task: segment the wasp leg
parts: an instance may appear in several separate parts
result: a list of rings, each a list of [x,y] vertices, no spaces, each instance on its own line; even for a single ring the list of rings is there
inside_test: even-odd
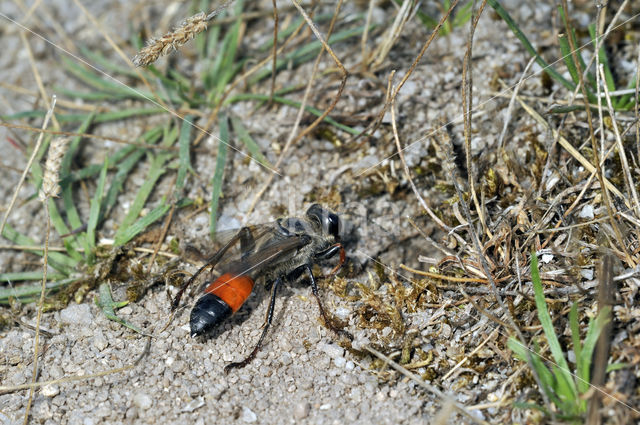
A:
[[[335,333],[339,335],[343,336],[352,341],[354,339],[352,335],[348,332],[342,329],[339,329],[334,326],[332,321],[329,320],[324,309],[321,301],[319,295],[318,287],[310,265],[305,265],[303,266],[309,275],[312,288],[312,292],[317,301],[319,308],[320,312],[322,316],[326,326]]]
[[[315,258],[320,260],[332,258],[338,251],[340,254],[340,258],[339,262],[330,273],[329,276],[333,276],[342,266],[345,263],[346,257],[345,249],[341,243],[335,243],[325,250],[315,255]]]
[[[226,375],[231,369],[242,368],[252,361],[261,347],[264,339],[272,322],[275,305],[276,294],[279,286],[282,282],[282,278],[277,278],[273,284],[270,302],[267,314],[266,320],[263,331],[254,349],[245,359],[240,362],[234,362],[229,364],[225,366],[224,371]]]

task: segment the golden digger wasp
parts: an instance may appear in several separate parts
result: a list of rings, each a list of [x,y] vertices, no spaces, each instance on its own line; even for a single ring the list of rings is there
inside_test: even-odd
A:
[[[258,278],[263,278],[265,284],[272,284],[271,296],[263,331],[254,349],[244,360],[226,365],[225,371],[246,366],[256,355],[262,344],[273,318],[276,294],[280,285],[285,281],[293,282],[306,272],[310,279],[313,294],[317,301],[322,316],[326,325],[335,332],[353,339],[346,331],[335,328],[327,317],[319,297],[317,283],[312,271],[313,264],[332,257],[339,253],[339,262],[330,274],[335,274],[345,261],[345,250],[340,241],[341,222],[337,215],[323,208],[317,203],[308,208],[305,218],[283,218],[267,224],[243,228],[236,234],[193,275],[183,285],[172,302],[172,310],[176,309],[185,290],[207,268],[217,268],[220,274],[215,280],[207,282],[204,293],[197,301],[191,311],[190,320],[191,337],[195,337],[209,332],[237,311],[249,297]],[[239,255],[228,259],[228,252],[239,244]]]

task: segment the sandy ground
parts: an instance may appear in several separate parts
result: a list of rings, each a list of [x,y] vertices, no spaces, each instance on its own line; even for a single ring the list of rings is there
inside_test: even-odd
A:
[[[31,417],[33,423],[58,424],[137,423],[256,423],[365,424],[428,423],[442,408],[443,402],[406,379],[384,380],[369,370],[371,357],[355,357],[337,344],[335,336],[320,324],[318,310],[308,285],[302,282],[287,286],[277,298],[275,323],[256,359],[244,369],[223,375],[223,366],[249,352],[259,335],[269,299],[266,290],[259,286],[243,309],[210,338],[190,339],[188,325],[189,299],[168,327],[162,330],[169,318],[169,302],[163,285],[153,286],[139,302],[119,310],[118,315],[154,335],[147,354],[134,368],[102,377],[44,387],[35,393]],[[365,195],[357,191],[357,175],[395,151],[390,138],[348,154],[338,153],[330,142],[310,138],[293,148],[282,166],[284,176],[274,180],[251,217],[243,215],[268,173],[238,154],[231,154],[232,167],[225,188],[221,224],[232,228],[239,223],[268,221],[276,218],[275,204],[301,214],[313,196],[326,196],[332,188],[340,188],[344,215],[362,207],[369,215],[353,219],[362,228],[348,256],[359,265],[369,257],[379,257],[391,268],[402,262],[415,263],[417,255],[435,255],[427,242],[416,237],[409,223],[400,218],[420,211],[413,196]],[[93,292],[80,304],[72,303],[62,311],[44,314],[42,327],[53,335],[43,338],[40,380],[95,373],[131,365],[144,351],[148,339],[106,319],[93,300]],[[401,133],[407,146],[444,122],[454,122],[451,134],[461,136],[459,99],[461,66],[467,27],[435,42],[398,98]],[[504,23],[485,13],[477,30],[474,52],[474,92],[478,107],[473,139],[477,150],[494,140],[502,126],[501,114],[508,100],[496,98],[491,80],[497,74],[513,85],[529,58]],[[57,64],[67,42],[107,52],[111,49],[73,1],[46,2],[23,25],[52,39],[58,48],[29,33],[28,39],[48,93],[56,92],[54,87],[83,88]],[[37,89],[26,52],[19,38],[20,26],[2,17],[0,27],[3,49],[0,59],[1,81],[30,90],[21,94],[4,86],[0,90],[3,114],[32,109]],[[102,2],[87,5],[108,34],[125,41],[140,20],[178,22],[186,16],[177,4]],[[30,383],[34,333],[23,327],[11,326],[0,331],[0,378],[3,386]],[[278,159],[272,143],[283,143],[297,113],[291,107],[263,108],[250,115],[253,105],[234,106],[233,113],[243,118],[273,163]],[[545,41],[551,30],[551,4],[540,3],[535,9],[512,0],[504,3],[535,42]],[[42,242],[44,216],[38,201],[25,202],[35,191],[27,185],[19,192],[20,203],[9,219],[11,225]],[[13,133],[0,127],[2,158],[0,196],[6,206],[27,159],[6,142]],[[168,238],[180,237],[181,246],[192,244],[205,251],[210,245],[207,234],[207,216],[206,211],[187,220],[179,214]],[[430,32],[414,23],[389,58],[401,79]],[[193,161],[198,177],[193,180],[188,196],[207,198],[217,143],[207,138]],[[506,376],[496,369],[481,377],[485,387],[472,398],[452,380],[443,390],[467,405],[488,402]],[[376,112],[383,102],[379,94],[365,100],[366,77],[352,76],[339,111],[361,110],[366,100]],[[22,423],[28,391],[0,395],[0,423]],[[351,305],[325,288],[322,295],[330,312],[347,321],[352,332],[357,333]],[[37,258],[6,250],[0,252],[0,270],[15,271],[37,266]],[[128,137],[140,134],[143,123],[127,122],[98,128],[99,133]],[[98,162],[114,145],[90,142],[82,154],[87,161]],[[448,330],[451,342],[482,320],[477,313],[467,314],[467,322]],[[358,44],[342,45],[337,52],[348,67],[357,63]],[[405,154],[411,166],[420,162],[429,148],[427,140]],[[6,1],[0,7],[1,13],[23,23],[24,11]],[[278,75],[280,85],[299,74],[305,78],[311,66]],[[435,312],[429,310],[406,317],[417,328]],[[474,410],[479,418],[502,417],[500,410]],[[107,221],[99,234],[105,239],[114,236],[113,221]],[[132,199],[133,189],[118,199],[124,213]],[[35,322],[35,307],[26,306],[23,321]],[[124,299],[124,287],[114,284],[114,299]],[[420,181],[424,196],[429,196],[430,181],[428,177]],[[327,78],[321,80],[334,90],[338,82]],[[469,422],[452,414],[448,423]],[[375,19],[383,20],[385,11],[376,8]],[[535,91],[540,78],[533,78],[528,88]],[[135,53],[128,44],[122,43],[130,57]],[[36,135],[22,132],[22,136],[31,141]],[[144,170],[138,170],[138,184],[144,177]],[[384,81],[391,67],[379,74]],[[328,58],[322,68],[334,66]],[[355,279],[367,280],[366,271]],[[355,11],[350,4],[345,14]]]

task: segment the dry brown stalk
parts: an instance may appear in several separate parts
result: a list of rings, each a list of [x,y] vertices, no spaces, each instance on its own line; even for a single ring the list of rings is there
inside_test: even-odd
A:
[[[36,383],[38,376],[39,343],[40,331],[40,325],[43,311],[46,288],[48,265],[48,252],[51,227],[51,218],[49,208],[49,201],[51,197],[56,197],[60,190],[58,183],[59,179],[59,173],[64,155],[68,144],[68,138],[56,138],[51,143],[45,165],[42,187],[39,196],[45,209],[47,219],[43,259],[43,274],[35,328],[34,349],[33,365],[32,384]],[[31,387],[24,417],[24,424],[28,424],[30,408],[32,404],[34,393],[34,387]],[[53,115],[53,111],[56,103],[56,97],[54,96],[51,102],[50,115]]]

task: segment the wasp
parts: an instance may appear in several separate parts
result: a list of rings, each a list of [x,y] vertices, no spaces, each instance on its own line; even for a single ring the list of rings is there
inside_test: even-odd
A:
[[[326,326],[335,332],[352,339],[348,332],[334,327],[328,319],[319,296],[317,283],[312,270],[313,264],[333,257],[339,254],[339,261],[330,274],[335,274],[345,262],[345,250],[340,241],[341,222],[338,215],[314,203],[308,209],[304,218],[291,217],[279,219],[272,223],[242,228],[212,256],[206,260],[205,264],[183,284],[173,301],[172,310],[176,309],[185,290],[204,270],[216,268],[220,274],[215,280],[206,282],[204,293],[196,302],[190,313],[190,328],[192,337],[206,334],[218,326],[241,308],[253,290],[256,280],[262,278],[264,283],[271,286],[271,295],[263,331],[253,351],[242,361],[228,364],[225,368],[225,373],[231,369],[244,367],[253,359],[261,347],[272,321],[277,290],[285,282],[293,282],[305,273],[309,276],[312,292],[318,303],[319,309]],[[227,255],[231,250],[239,245],[239,256]]]

